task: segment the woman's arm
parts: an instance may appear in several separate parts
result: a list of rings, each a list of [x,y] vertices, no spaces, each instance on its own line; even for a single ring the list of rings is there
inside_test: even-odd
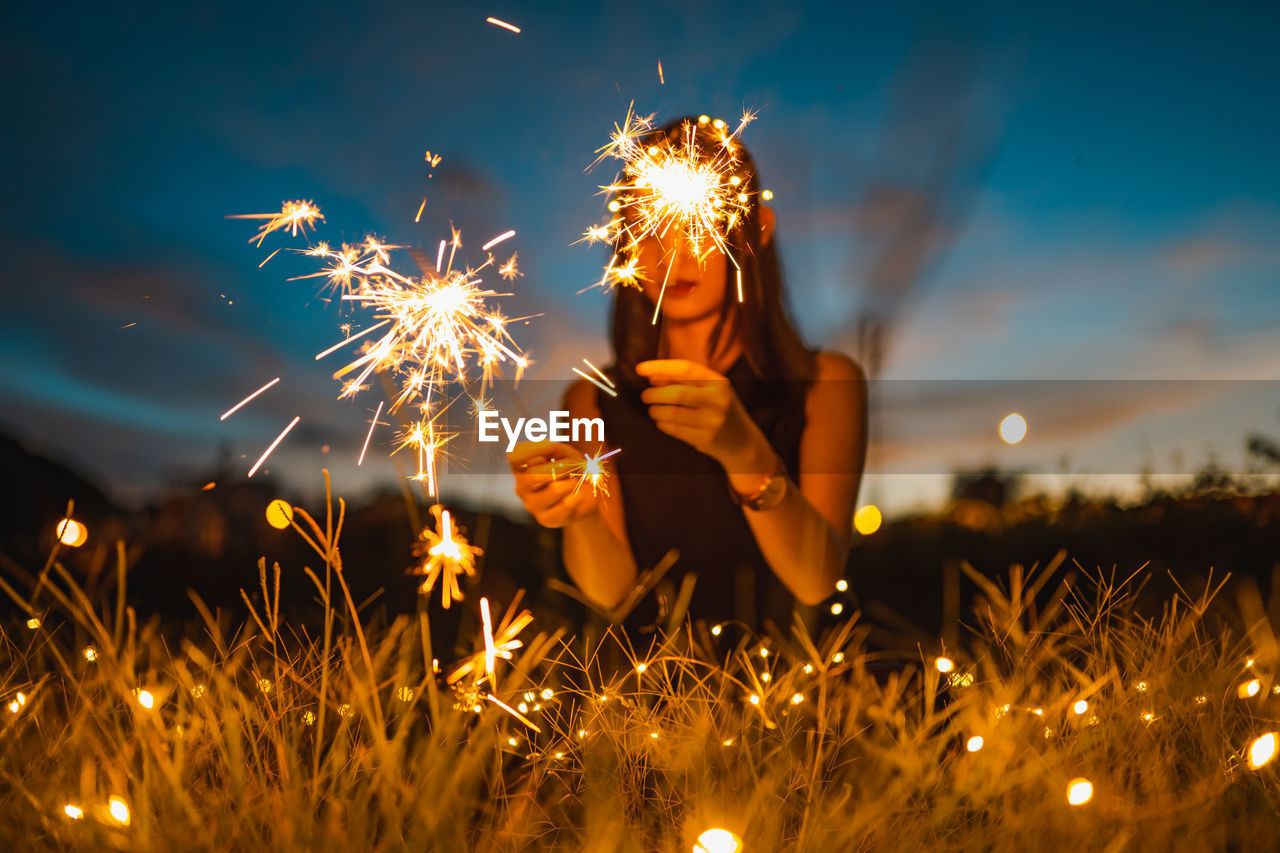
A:
[[[817,360],[818,374],[806,398],[806,426],[800,443],[800,472],[788,472],[789,480],[782,502],[772,509],[757,511],[743,505],[743,512],[761,551],[775,573],[801,602],[816,605],[832,594],[844,569],[850,545],[850,524],[865,462],[867,397],[865,377],[851,359],[834,353],[820,353]],[[739,463],[741,473],[729,473],[730,483],[741,495],[755,493],[777,456],[762,433],[751,447],[752,461]]]
[[[613,608],[633,589],[638,576],[638,570],[627,539],[619,479],[610,468],[605,484],[607,495],[602,491],[594,502],[594,510],[578,516],[566,524],[563,531],[563,558],[568,574],[586,595],[606,608]],[[565,404],[572,418],[600,418],[593,385],[579,379],[566,391]],[[599,453],[603,448],[580,445],[576,448],[583,453]]]
[[[865,461],[867,393],[865,376],[848,357],[821,352],[817,360],[818,374],[806,398],[806,426],[800,446],[800,472],[789,472],[786,493],[776,507],[759,511],[743,506],[744,515],[770,568],[802,603],[817,604],[833,593],[848,554],[850,521]],[[643,362],[636,369],[655,383],[643,396],[658,427],[718,460],[727,472],[732,488],[749,496],[759,489],[764,478],[775,470],[777,455],[757,425],[752,421],[726,379],[707,368],[683,360]]]

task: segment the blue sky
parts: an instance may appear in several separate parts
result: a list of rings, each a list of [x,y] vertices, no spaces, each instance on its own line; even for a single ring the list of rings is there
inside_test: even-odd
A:
[[[771,189],[796,318],[811,343],[855,352],[857,316],[875,304],[870,274],[903,199],[933,198],[937,222],[921,239],[920,270],[886,303],[895,311],[864,497],[894,510],[938,500],[950,468],[993,462],[1043,472],[1046,485],[1062,485],[1061,459],[1080,476],[1103,471],[1122,487],[1146,458],[1172,473],[1175,453],[1190,467],[1210,453],[1238,467],[1246,431],[1280,432],[1280,392],[1264,383],[1173,382],[1280,378],[1280,121],[1276,114],[1280,69],[1270,43],[1279,16],[1273,4],[1033,9],[1024,4],[828,4],[501,4],[204,4],[125,8],[26,6],[11,14],[3,58],[8,74],[4,224],[6,309],[0,316],[0,427],[83,468],[120,496],[137,500],[168,480],[208,468],[224,440],[250,463],[296,413],[303,420],[273,462],[290,487],[310,487],[326,464],[349,494],[396,476],[384,458],[353,468],[371,401],[337,402],[335,384],[311,357],[336,339],[337,310],[288,277],[312,271],[309,260],[282,255],[258,269],[271,248],[301,244],[271,237],[263,251],[246,244],[254,225],[224,215],[276,210],[283,199],[314,198],[327,217],[316,237],[334,242],[374,232],[395,242],[433,245],[454,221],[471,248],[512,227],[524,274],[504,304],[509,314],[544,314],[516,335],[535,359],[529,405],[549,405],[581,356],[607,360],[604,295],[576,292],[599,276],[600,250],[570,245],[602,210],[596,187],[610,175],[582,171],[629,105],[659,114],[760,112],[744,137]],[[997,379],[1061,380],[1015,449],[994,439],[998,418],[1032,400],[1000,393]],[[895,380],[968,380],[959,402],[896,403]],[[507,501],[501,476],[454,475],[458,494]],[[278,374],[282,384],[226,423],[216,417],[240,397]],[[1087,380],[1164,380],[1115,396]],[[428,148],[445,158],[429,180],[421,156]],[[519,36],[485,23],[488,14],[522,26]]]

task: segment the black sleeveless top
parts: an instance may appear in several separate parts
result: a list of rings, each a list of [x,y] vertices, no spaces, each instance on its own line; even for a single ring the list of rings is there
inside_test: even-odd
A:
[[[732,501],[729,479],[717,461],[656,428],[640,395],[647,383],[637,389],[622,380],[615,367],[607,371],[619,389],[616,398],[597,390],[597,403],[603,419],[607,444],[622,451],[610,459],[620,483],[628,538],[640,572],[657,565],[672,548],[680,555],[658,586],[637,606],[625,623],[630,628],[644,630],[655,623],[664,623],[677,598],[684,576],[691,573],[697,576],[687,614],[714,623],[738,620],[758,631],[766,618],[787,631],[795,599],[769,568],[740,507]],[[794,381],[757,379],[741,356],[725,374],[745,408],[782,459],[794,483],[798,477],[800,440],[805,426],[804,396],[795,401]]]

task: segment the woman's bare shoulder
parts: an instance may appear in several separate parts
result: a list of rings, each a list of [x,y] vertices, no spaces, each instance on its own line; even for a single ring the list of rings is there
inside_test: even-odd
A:
[[[816,377],[809,390],[806,401],[806,413],[810,419],[834,415],[838,419],[848,417],[865,408],[867,391],[865,373],[856,361],[844,354],[830,351],[823,351],[816,354]]]
[[[865,373],[857,362],[845,354],[833,351],[820,351],[815,355],[816,375],[816,380],[853,381],[866,381]]]

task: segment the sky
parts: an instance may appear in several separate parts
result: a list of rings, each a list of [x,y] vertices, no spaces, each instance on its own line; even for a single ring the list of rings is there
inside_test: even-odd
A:
[[[1243,471],[1246,433],[1280,434],[1280,128],[1275,4],[1116,4],[1104,9],[1034,9],[1025,4],[468,4],[230,4],[26,5],[7,13],[4,161],[4,300],[0,315],[0,430],[83,471],[122,501],[134,503],[209,472],[222,457],[240,477],[294,415],[302,419],[262,472],[293,490],[314,490],[324,466],[348,496],[390,486],[400,474],[378,435],[363,467],[354,465],[377,397],[339,401],[331,367],[313,356],[339,339],[344,315],[299,276],[316,271],[315,260],[274,249],[306,247],[304,239],[271,235],[260,249],[248,242],[256,224],[226,215],[275,211],[287,199],[314,199],[326,217],[311,239],[336,243],[373,233],[398,244],[431,246],[459,225],[465,254],[509,228],[522,272],[501,304],[508,316],[540,315],[513,333],[534,362],[520,393],[531,409],[552,408],[581,358],[607,363],[607,294],[582,289],[600,277],[602,249],[573,243],[601,216],[605,167],[584,171],[630,105],[661,120],[685,114],[759,115],[744,134],[774,205],[793,315],[809,344],[864,357],[859,319],[880,317],[887,332],[872,382],[872,439],[861,498],[894,513],[941,504],[953,469],[1000,465],[1045,486],[1132,489],[1141,468],[1183,478],[1206,459]],[[513,507],[510,478],[478,468],[450,471],[443,493]],[[1027,415],[1027,439],[1005,446],[995,427],[1012,410]],[[225,422],[218,415],[274,376],[282,382]],[[521,26],[519,35],[485,22],[490,15]],[[428,171],[425,150],[444,158]]]

